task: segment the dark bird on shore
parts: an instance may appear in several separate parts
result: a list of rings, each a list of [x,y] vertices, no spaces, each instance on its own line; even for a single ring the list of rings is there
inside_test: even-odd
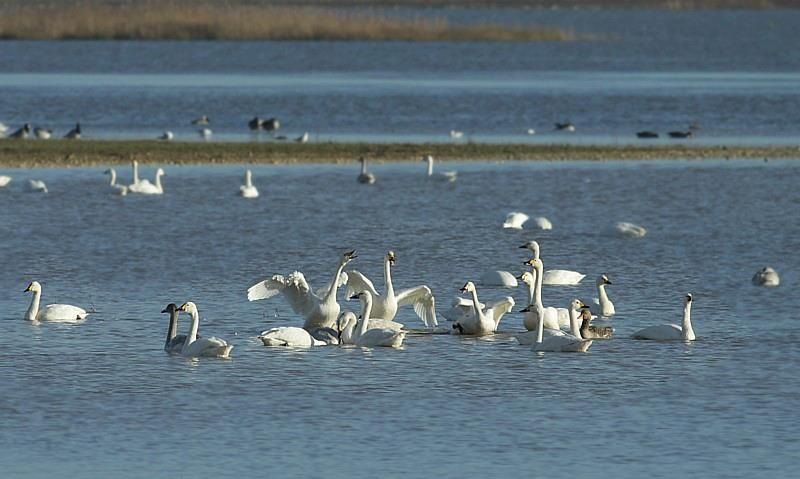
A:
[[[562,131],[574,132],[576,130],[575,126],[571,122],[561,123],[556,122],[555,125],[555,130]]]
[[[261,126],[262,129],[269,132],[274,132],[280,128],[280,122],[275,118],[269,118],[271,119],[264,120]]]
[[[256,116],[248,122],[248,125],[250,129],[255,131],[261,129],[264,122],[265,121],[257,116]]]
[[[649,131],[640,131],[636,133],[636,137],[643,139],[652,139],[659,138],[659,134],[657,132]]]
[[[9,138],[18,139],[28,139],[31,132],[31,126],[29,123],[25,123],[23,126],[11,134],[10,133]]]
[[[65,139],[80,139],[81,137],[81,128],[80,123],[76,123],[76,126],[67,133],[64,136]]]
[[[693,136],[693,135],[692,131],[671,131],[667,134],[672,138],[689,138]]]
[[[196,125],[208,125],[210,124],[210,120],[208,116],[207,115],[203,115],[191,121],[191,124]]]

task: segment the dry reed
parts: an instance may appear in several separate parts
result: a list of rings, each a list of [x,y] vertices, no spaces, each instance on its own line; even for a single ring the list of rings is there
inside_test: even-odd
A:
[[[283,7],[220,3],[176,3],[140,2],[113,6],[90,2],[63,6],[23,6],[7,8],[0,13],[0,39],[62,40],[79,39],[126,40],[330,40],[405,41],[569,41],[576,37],[571,31],[540,27],[508,27],[491,24],[468,26],[454,26],[442,19],[401,19],[363,13],[357,13],[313,7]]]

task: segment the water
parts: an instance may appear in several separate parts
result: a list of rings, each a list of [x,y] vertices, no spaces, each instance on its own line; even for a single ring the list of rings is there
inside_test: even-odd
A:
[[[660,11],[416,10],[389,10],[389,14],[402,16],[439,15],[455,23],[493,22],[511,25],[544,24],[574,30],[582,40],[563,43],[274,42],[4,42],[0,57],[0,121],[15,126],[30,122],[55,129],[60,136],[80,120],[86,137],[121,139],[152,138],[172,129],[180,140],[202,141],[189,120],[204,114],[210,115],[216,141],[269,141],[270,136],[252,137],[246,125],[253,116],[276,117],[282,121],[282,131],[290,140],[308,130],[312,141],[371,141],[450,142],[449,130],[464,131],[464,141],[534,143],[624,144],[641,143],[633,134],[640,130],[685,130],[691,122],[702,127],[691,142],[705,144],[748,145],[795,144],[800,113],[800,54],[794,46],[800,14],[797,10],[677,12]],[[553,122],[573,121],[579,130],[574,134],[553,132]],[[663,139],[654,143],[676,143]]]
[[[254,179],[263,196],[254,202],[236,197],[242,167],[167,167],[164,197],[115,197],[104,187],[101,169],[12,170],[15,181],[0,193],[0,251],[4,264],[0,274],[0,350],[7,352],[0,364],[0,460],[8,477],[185,477],[208,473],[227,478],[279,472],[283,477],[469,477],[546,475],[550,477],[671,477],[701,473],[706,477],[779,476],[794,470],[800,449],[793,421],[798,405],[796,314],[800,240],[797,185],[800,169],[795,162],[642,162],[638,163],[458,163],[441,166],[460,171],[455,185],[425,181],[423,164],[375,165],[376,185],[356,185],[354,166],[254,167]],[[520,272],[526,254],[517,247],[529,238],[539,239],[546,268],[576,269],[589,275],[578,287],[544,287],[544,303],[564,307],[573,296],[589,301],[595,296],[594,277],[605,271],[615,284],[607,289],[616,306],[616,339],[595,342],[588,354],[534,354],[509,336],[522,328],[522,314],[510,313],[501,322],[499,335],[479,339],[442,335],[410,335],[401,351],[330,347],[298,350],[262,347],[253,336],[272,325],[301,324],[281,298],[248,303],[245,288],[268,275],[301,269],[316,286],[330,279],[339,252],[356,247],[360,257],[351,264],[380,284],[381,258],[389,248],[397,253],[394,282],[402,288],[424,283],[433,289],[441,312],[464,282],[494,268]],[[226,338],[235,344],[231,360],[187,360],[161,351],[168,317],[158,313],[168,302],[196,301],[202,314],[201,332]],[[30,299],[22,290],[34,278],[44,283],[43,302],[67,302],[97,309],[83,325],[31,325],[21,319]],[[682,295],[694,292],[693,318],[697,342],[657,344],[626,339],[636,328],[680,320]],[[553,231],[504,231],[499,225],[511,209],[551,218]],[[650,232],[642,239],[622,239],[606,232],[619,219],[644,224]],[[781,287],[766,290],[749,284],[753,272],[767,264],[782,273]],[[478,288],[484,302],[512,294],[521,310],[525,291]],[[47,180],[50,194],[25,193],[20,186],[28,176]],[[420,325],[409,308],[401,308],[398,319],[410,326]]]

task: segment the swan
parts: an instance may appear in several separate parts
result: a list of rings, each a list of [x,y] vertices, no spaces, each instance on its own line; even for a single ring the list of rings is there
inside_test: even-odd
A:
[[[441,172],[437,177],[448,182],[452,182],[456,181],[457,177],[457,171],[447,171]],[[426,155],[422,157],[421,161],[427,161],[427,176],[432,178],[433,174],[433,166],[434,160],[432,155]]]
[[[372,295],[369,291],[363,290],[350,299],[359,299],[362,303],[362,318],[357,327],[350,317],[348,317],[348,324],[344,326],[347,330],[347,335],[352,337],[354,344],[360,347],[401,347],[406,334],[405,330],[399,330],[388,328],[370,328],[370,316],[372,308]],[[345,336],[344,330],[341,337]]]
[[[458,321],[466,317],[473,315],[474,313],[472,300],[458,296],[456,296],[453,301],[450,309],[443,312],[442,315],[449,321]],[[478,306],[481,310],[485,308],[485,304],[479,302]]]
[[[80,139],[81,137],[81,128],[80,123],[76,123],[76,126],[65,134],[63,138],[66,139]]]
[[[644,227],[632,223],[626,222],[618,222],[614,225],[614,229],[618,235],[626,237],[635,238],[640,238],[646,235],[647,231]]]
[[[328,344],[326,342],[318,340],[312,336],[309,332],[302,328],[288,326],[290,327],[277,327],[262,332],[258,337],[265,346],[309,347],[314,346],[323,346]]]
[[[546,285],[574,285],[579,284],[586,275],[576,271],[556,269],[545,271],[541,282]],[[538,242],[532,240],[518,247],[528,249],[533,253],[535,259],[540,259],[540,248]]]
[[[533,128],[528,128],[526,131],[527,134],[530,135],[534,135],[536,134],[536,130]]]
[[[514,275],[507,271],[490,271],[483,274],[478,282],[483,286],[494,287],[500,287],[513,288],[518,286],[517,278]]]
[[[606,274],[601,274],[596,281],[596,284],[598,292],[598,298],[597,303],[600,307],[601,316],[608,317],[615,315],[615,309],[605,290],[605,286],[612,284],[612,283]]]
[[[46,184],[41,180],[37,180],[29,179],[28,182],[28,191],[32,192],[36,192],[49,193]]]
[[[33,131],[36,138],[39,139],[50,139],[52,135],[52,130],[41,127],[36,127]]]
[[[1,137],[8,131],[9,127],[3,123],[1,121],[0,124],[0,137]]]
[[[225,340],[216,337],[204,338],[200,338],[197,334],[199,326],[199,312],[194,302],[186,302],[178,308],[178,312],[185,312],[191,316],[192,321],[189,333],[181,350],[181,354],[186,357],[208,357],[229,358],[233,345],[228,344]]]
[[[692,294],[688,293],[684,299],[684,308],[682,324],[681,326],[674,324],[662,324],[645,328],[633,334],[632,339],[667,341],[668,340],[679,340],[690,341],[695,340],[695,334],[692,328],[690,315],[693,298]]]
[[[88,314],[84,309],[76,306],[64,304],[49,304],[40,310],[40,300],[42,292],[42,288],[40,283],[36,281],[32,281],[23,292],[33,292],[32,301],[25,315],[25,319],[34,322],[42,321],[65,322],[76,322],[84,320]]]
[[[30,123],[25,123],[22,127],[10,134],[8,137],[14,139],[28,139],[31,133],[32,129]]]
[[[455,130],[450,130],[449,134],[451,138],[455,139],[459,139],[463,137],[464,134],[463,131]]]
[[[174,136],[173,132],[167,130],[162,133],[163,134],[156,138],[159,140],[168,141],[174,140]]]
[[[372,313],[377,317],[393,321],[399,306],[412,305],[417,315],[429,329],[438,325],[435,309],[435,300],[429,287],[424,284],[395,293],[391,276],[391,267],[396,263],[396,254],[392,251],[388,251],[384,258],[384,290],[383,294],[378,293],[372,282],[363,274],[354,270],[348,272],[345,294],[348,297],[365,290],[370,292],[373,300]]]
[[[776,287],[780,285],[780,279],[778,273],[774,269],[770,267],[764,267],[755,274],[752,279],[752,283],[757,286],[772,287]]]
[[[128,190],[128,186],[121,185],[116,183],[117,176],[114,168],[110,168],[105,170],[104,174],[110,175],[110,179],[109,186],[115,189],[117,194],[123,196],[127,195]]]
[[[160,195],[164,193],[163,187],[161,183],[161,177],[166,175],[162,168],[158,168],[155,175],[155,184],[146,179],[138,180],[138,167],[135,167],[134,172],[134,183],[129,186],[128,190],[133,193],[149,195]]]
[[[208,116],[207,115],[203,115],[199,117],[192,120],[191,123],[193,125],[208,125],[210,124],[210,120]]]
[[[310,137],[308,132],[304,132],[302,135],[294,139],[295,142],[299,143],[304,144],[308,142]]]
[[[302,314],[305,320],[303,328],[307,330],[323,327],[332,327],[340,313],[340,307],[336,298],[337,288],[347,281],[347,275],[342,274],[344,267],[351,261],[357,257],[354,250],[343,253],[339,261],[336,272],[330,285],[321,290],[321,296],[312,291],[305,278],[301,272],[296,271],[285,277],[281,275],[275,275],[250,287],[247,292],[249,301],[267,299],[282,293],[296,314]]]
[[[358,182],[364,184],[375,184],[376,178],[374,174],[367,172],[367,162],[366,158],[362,156],[358,160],[361,164],[361,171],[357,178]]]
[[[553,226],[551,221],[548,218],[544,217],[535,217],[534,222],[539,229],[544,230],[552,230]]]
[[[539,352],[586,352],[594,341],[582,338],[578,327],[577,310],[584,306],[580,300],[575,299],[570,302],[569,309],[572,334],[568,334],[556,336],[544,337],[543,332],[543,322],[539,322],[537,329],[537,338],[532,350]],[[521,311],[526,312],[532,307],[530,306]]]
[[[314,339],[322,342],[326,345],[336,345],[340,344],[341,331],[339,331],[333,328],[315,328],[309,332]]]
[[[245,173],[244,180],[244,184],[240,186],[240,195],[245,198],[258,198],[259,194],[258,189],[253,185],[252,180],[252,175],[251,170],[247,169]]]
[[[539,272],[535,268],[533,272],[524,272],[519,277],[528,287],[528,304],[535,306],[528,313],[527,311],[523,323],[524,327],[529,331],[534,331],[538,328],[539,317],[543,318],[545,329],[557,330],[564,326],[569,326],[569,318],[568,311],[564,308],[549,307],[545,308],[542,303],[541,290],[541,283],[539,280]]]
[[[522,229],[525,222],[528,221],[529,217],[527,214],[520,212],[511,212],[507,214],[506,219],[502,226],[507,229]]]
[[[509,312],[514,307],[514,301],[512,297],[507,297],[485,308],[475,306],[480,304],[474,283],[468,282],[459,290],[463,293],[466,292],[471,293],[472,297],[473,309],[472,314],[464,317],[454,322],[451,333],[454,334],[482,336],[492,334],[496,331],[500,321],[505,313]]]
[[[182,334],[180,335],[177,334],[177,325],[179,313],[177,305],[173,303],[169,303],[161,312],[170,314],[170,321],[164,346],[164,350],[169,353],[173,353],[180,354],[184,345],[187,336]]]
[[[248,126],[250,130],[257,131],[261,129],[264,122],[264,120],[257,116],[256,116],[248,122]]]
[[[0,175],[0,188],[7,186],[11,181],[13,179],[9,176],[3,175]]]
[[[584,305],[581,309],[581,316],[582,322],[580,328],[580,334],[583,339],[609,339],[613,336],[614,328],[609,326],[599,326],[591,325],[591,321],[593,316],[589,307]]]

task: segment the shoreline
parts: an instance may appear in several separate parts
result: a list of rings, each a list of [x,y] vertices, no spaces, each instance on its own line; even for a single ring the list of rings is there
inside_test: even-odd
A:
[[[800,159],[800,144],[792,146],[732,146],[676,145],[622,145],[618,146],[553,144],[436,144],[382,143],[312,143],[302,144],[269,142],[235,143],[212,142],[208,143],[180,142],[166,142],[154,140],[16,140],[2,139],[0,143],[0,168],[63,168],[124,165],[135,159],[143,164],[184,165],[243,164],[279,165],[284,164],[328,164],[355,163],[360,156],[366,156],[372,163],[415,161],[428,154],[440,161],[584,161],[742,159]]]

